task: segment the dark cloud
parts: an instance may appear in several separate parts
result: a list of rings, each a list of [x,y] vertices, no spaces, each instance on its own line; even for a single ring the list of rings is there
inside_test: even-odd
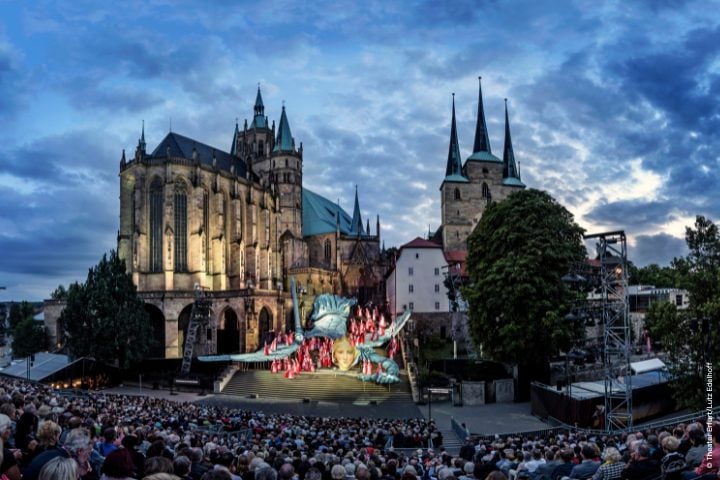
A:
[[[636,266],[645,266],[654,263],[663,266],[669,265],[672,260],[676,257],[684,256],[687,252],[687,248],[684,240],[664,233],[659,233],[654,235],[642,235],[634,237],[635,245],[628,248],[628,259],[632,261]]]
[[[600,203],[585,216],[589,221],[609,226],[613,228],[624,228],[629,231],[634,230],[645,230],[649,227],[654,228],[674,218],[673,210],[676,206],[665,202],[640,200],[606,201]]]

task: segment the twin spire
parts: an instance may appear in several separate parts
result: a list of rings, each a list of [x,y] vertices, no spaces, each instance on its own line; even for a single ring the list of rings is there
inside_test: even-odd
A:
[[[507,99],[505,99],[505,142],[502,160],[492,154],[484,110],[481,81],[481,77],[479,77],[478,107],[473,152],[466,161],[478,161],[503,164],[503,185],[524,186],[520,178],[520,174],[515,161],[511,138],[507,105]],[[464,183],[469,181],[464,172],[460,155],[455,112],[455,96],[453,92],[451,131],[445,181],[459,182]]]

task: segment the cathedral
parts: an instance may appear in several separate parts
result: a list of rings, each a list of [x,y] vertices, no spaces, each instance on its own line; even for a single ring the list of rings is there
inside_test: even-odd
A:
[[[196,355],[254,351],[278,332],[294,327],[289,277],[295,278],[302,317],[308,315],[314,296],[325,293],[356,297],[361,304],[384,302],[384,278],[388,263],[381,248],[379,216],[372,232],[369,219],[363,224],[356,187],[352,217],[337,203],[303,187],[303,145],[294,140],[284,105],[277,125],[266,116],[259,86],[251,121],[236,127],[228,152],[171,131],[150,153],[146,148],[144,127],[133,156],[127,159],[124,150],[120,163],[120,226],[118,234],[118,249],[149,312],[157,345],[150,356],[161,358],[182,358],[194,298],[200,292],[210,303],[210,320],[199,327],[193,349]]]

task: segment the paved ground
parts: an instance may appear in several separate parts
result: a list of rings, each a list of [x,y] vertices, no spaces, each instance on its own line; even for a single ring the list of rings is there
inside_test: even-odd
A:
[[[414,418],[421,417],[428,418],[429,413],[441,428],[448,428],[453,417],[460,423],[465,423],[472,433],[488,434],[503,433],[541,429],[547,427],[546,423],[531,415],[529,403],[492,404],[479,406],[452,406],[449,401],[443,402],[434,402],[430,405],[391,406],[373,405],[359,405],[318,402],[303,403],[295,400],[289,401],[278,399],[250,399],[210,394],[202,397],[195,393],[186,393],[182,392],[171,395],[169,391],[141,389],[135,386],[124,386],[105,390],[108,393],[118,393],[134,395],[140,394],[170,399],[177,401],[202,402],[226,405],[251,410],[263,411],[269,413],[289,413],[299,415],[334,416],[380,418]]]

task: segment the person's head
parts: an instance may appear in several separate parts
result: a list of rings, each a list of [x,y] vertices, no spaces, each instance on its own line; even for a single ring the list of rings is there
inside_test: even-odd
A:
[[[164,473],[173,474],[174,470],[173,466],[173,462],[169,459],[165,457],[161,456],[156,456],[147,458],[144,464],[144,473],[146,477],[153,474],[160,473]]]
[[[586,445],[582,447],[581,452],[582,458],[586,460],[590,460],[596,457],[596,450],[590,445]]]
[[[507,478],[503,472],[498,470],[493,470],[495,471],[491,471],[486,477],[485,480],[507,480]]]
[[[649,457],[650,455],[650,449],[648,444],[644,442],[641,442],[641,443],[637,445],[635,458],[638,459],[645,459]]]
[[[567,448],[560,451],[560,457],[564,464],[565,463],[571,463],[574,456],[574,454],[573,450]]]
[[[283,463],[280,467],[278,471],[278,480],[289,480],[293,478],[295,471],[293,465],[289,463]]]
[[[77,428],[70,431],[63,446],[75,458],[82,463],[86,462],[91,450],[90,442],[91,442],[90,436],[86,430],[82,428]]]
[[[334,341],[332,355],[334,364],[341,370],[345,371],[350,369],[353,365],[357,356],[357,349],[352,344],[347,337],[343,337]]]
[[[614,463],[619,461],[622,457],[622,456],[616,447],[607,447],[603,454],[603,458],[606,462],[610,463]]]
[[[173,462],[173,466],[174,474],[180,477],[184,477],[190,474],[192,463],[188,457],[184,455],[180,455],[175,458]]]
[[[110,477],[119,478],[131,477],[133,475],[135,468],[130,452],[125,448],[119,448],[110,453],[105,459],[102,466],[102,473]]]
[[[662,441],[662,448],[668,453],[675,452],[678,448],[680,444],[680,440],[674,436],[666,436]]]
[[[9,416],[5,414],[0,414],[0,436],[3,440],[7,440],[10,436],[12,434],[11,421]]]
[[[56,445],[60,436],[61,432],[60,426],[56,423],[49,420],[45,420],[40,426],[38,430],[37,437],[38,443],[44,446],[52,446]]]
[[[332,467],[330,474],[332,479],[335,480],[343,480],[345,477],[346,471],[344,467],[344,466],[337,464]]]
[[[277,472],[269,464],[265,463],[261,463],[255,470],[255,480],[277,480]]]
[[[78,479],[78,467],[76,462],[72,458],[56,457],[43,466],[39,473],[38,480],[74,480]]]

